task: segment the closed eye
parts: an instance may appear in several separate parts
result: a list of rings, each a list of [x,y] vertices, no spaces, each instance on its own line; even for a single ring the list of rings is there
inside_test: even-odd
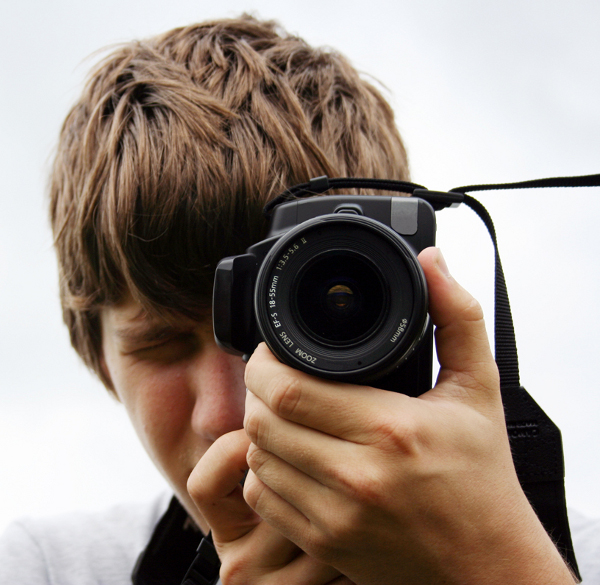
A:
[[[125,353],[141,360],[167,362],[169,363],[186,359],[198,351],[201,345],[199,337],[193,332],[177,332],[157,340],[140,345],[129,350]]]

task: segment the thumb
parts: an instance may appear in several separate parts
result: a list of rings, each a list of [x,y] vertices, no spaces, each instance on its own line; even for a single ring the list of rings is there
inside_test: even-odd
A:
[[[463,288],[451,276],[440,250],[436,248],[427,248],[418,256],[427,281],[429,293],[429,312],[436,329],[436,348],[440,370],[434,394],[456,394],[460,397],[477,401],[499,397],[499,378],[497,368],[491,351],[483,317],[483,312],[478,302]]]

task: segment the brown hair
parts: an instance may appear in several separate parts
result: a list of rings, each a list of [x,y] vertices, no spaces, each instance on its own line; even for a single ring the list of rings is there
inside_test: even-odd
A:
[[[273,22],[262,22],[245,15],[237,19],[222,20],[176,29],[155,38],[128,43],[117,48],[93,70],[80,99],[67,116],[61,132],[50,184],[51,219],[59,261],[61,303],[73,347],[109,388],[111,384],[100,368],[101,347],[99,308],[119,301],[127,291],[147,310],[174,311],[195,317],[209,306],[214,268],[221,257],[240,253],[262,237],[266,225],[260,213],[265,202],[286,188],[318,175],[408,179],[406,156],[390,107],[374,87],[360,77],[344,57],[334,51],[309,47],[303,40],[285,33]]]

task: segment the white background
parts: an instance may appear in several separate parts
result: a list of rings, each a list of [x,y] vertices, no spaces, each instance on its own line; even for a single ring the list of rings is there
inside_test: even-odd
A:
[[[48,514],[74,508],[98,509],[117,501],[146,499],[165,486],[139,446],[122,410],[81,366],[69,346],[58,308],[56,271],[46,217],[45,184],[52,151],[61,123],[94,59],[87,56],[111,43],[149,36],[194,21],[251,11],[264,18],[274,18],[313,44],[334,46],[385,85],[410,152],[413,180],[440,190],[467,184],[600,172],[600,34],[600,4],[595,0],[504,0],[500,2],[426,0],[243,1],[208,2],[140,0],[25,0],[0,4],[0,529],[16,516]],[[520,355],[522,382],[563,430],[567,470],[567,493],[571,507],[600,518],[600,468],[598,464],[600,395],[596,372],[600,343],[597,333],[600,323],[597,226],[600,207],[600,189],[497,193],[480,195],[495,220],[513,308]],[[439,216],[438,241],[455,276],[482,301],[492,330],[492,247],[479,220],[467,208],[443,211]]]

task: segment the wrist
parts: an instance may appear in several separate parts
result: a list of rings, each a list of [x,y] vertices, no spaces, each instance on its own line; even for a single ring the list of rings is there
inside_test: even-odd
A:
[[[503,521],[498,524],[498,532],[490,538],[480,540],[479,560],[471,555],[466,555],[466,562],[469,566],[464,568],[464,574],[455,582],[462,585],[481,584],[491,585],[511,583],[511,585],[572,585],[577,582],[571,571],[523,495],[525,502],[514,514],[503,514]],[[469,556],[476,560],[472,563],[468,562]]]

